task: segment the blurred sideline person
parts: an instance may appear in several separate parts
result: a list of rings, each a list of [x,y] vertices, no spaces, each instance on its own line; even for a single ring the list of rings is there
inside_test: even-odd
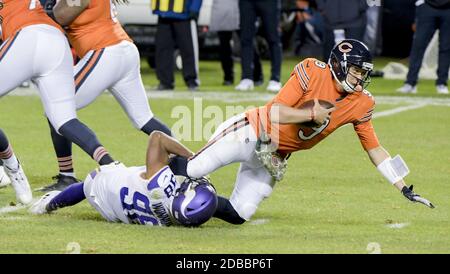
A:
[[[327,64],[312,58],[305,59],[295,67],[288,81],[276,97],[262,107],[253,109],[229,119],[220,125],[207,144],[189,160],[186,172],[189,177],[202,177],[221,167],[237,162],[241,163],[230,199],[219,197],[218,209],[214,216],[234,224],[241,224],[250,219],[256,211],[260,203],[271,194],[276,182],[282,180],[289,155],[294,152],[311,148],[342,126],[348,124],[352,125],[370,159],[383,176],[407,198],[414,202],[419,202],[433,208],[431,203],[413,192],[413,187],[407,187],[403,179],[409,171],[400,156],[392,158],[379,142],[371,122],[375,101],[371,94],[365,89],[370,81],[370,74],[373,69],[372,58],[368,49],[361,41],[346,39],[334,47]],[[306,102],[314,102],[309,109],[300,107]],[[319,101],[328,102],[329,106],[323,105]]]
[[[281,74],[282,54],[281,37],[279,25],[281,14],[281,0],[239,0],[240,21],[241,57],[242,74],[240,83],[234,89],[242,91],[253,90],[256,79],[253,78],[254,62],[254,40],[256,33],[256,23],[258,16],[261,18],[266,40],[269,46],[271,63],[271,73],[270,80],[266,89],[272,92],[278,92],[282,86],[280,80]]]
[[[450,0],[418,0],[416,3],[416,16],[415,23],[416,29],[410,54],[409,68],[406,80],[403,86],[396,91],[402,93],[417,93],[417,88],[418,76],[426,49],[436,31],[439,30],[439,51],[436,86],[436,90],[438,94],[449,94],[447,84],[449,75],[450,63]]]
[[[239,24],[240,26],[239,9],[239,0],[230,0],[226,1],[220,0],[214,0],[211,13],[211,21],[209,27],[209,31],[217,31],[220,43],[220,58],[222,69],[224,74],[223,85],[228,86],[234,85],[235,76],[234,73],[234,65],[232,48],[231,43],[233,39],[233,32],[240,36]],[[257,86],[262,85],[264,80],[261,61],[256,45],[254,48],[254,57],[253,61],[254,67],[253,73],[254,85]]]
[[[109,164],[114,161],[105,148],[101,145],[96,136],[89,128],[78,120],[76,114],[75,89],[73,78],[73,60],[69,45],[61,27],[50,18],[46,14],[38,0],[2,0],[0,10],[2,37],[3,43],[0,47],[0,96],[4,96],[25,81],[31,79],[38,89],[45,113],[55,133],[65,136],[70,141],[75,143],[101,165]]]
[[[163,226],[169,226],[175,223],[190,226],[197,226],[209,220],[217,208],[217,198],[215,190],[206,178],[195,180],[187,178],[180,186],[168,165],[170,155],[174,154],[189,158],[193,153],[175,139],[159,131],[154,131],[149,138],[146,157],[146,166],[136,167],[127,167],[121,163],[116,162],[105,166],[101,166],[89,174],[83,182],[72,184],[63,191],[52,191],[44,195],[29,209],[32,214],[43,214],[53,212],[58,209],[77,204],[85,199],[109,222],[120,222],[128,224]]]
[[[16,194],[16,198],[18,202],[23,204],[27,204],[31,203],[32,199],[32,194],[28,180],[19,161],[14,153],[13,149],[5,133],[0,128],[0,188],[6,187],[7,185],[11,184]]]
[[[179,48],[182,60],[183,68],[183,78],[189,90],[194,91],[198,90],[200,83],[198,78],[199,68],[199,54],[197,28],[197,21],[202,3],[202,0],[169,0],[165,1],[152,1],[152,9],[154,14],[158,15],[158,21],[156,37],[156,60],[155,58],[157,76],[160,83],[156,89],[159,90],[173,90],[175,85],[174,78],[174,55],[175,45]]]
[[[309,42],[318,45],[322,44],[323,30],[323,24],[321,16],[316,10],[311,7],[310,1],[306,0],[296,0],[296,8],[300,10],[296,12],[296,24],[294,34],[294,54],[298,56],[301,55],[301,47]]]
[[[105,90],[109,90],[122,107],[135,128],[147,134],[155,130],[171,135],[170,129],[156,118],[150,109],[145,89],[140,74],[140,58],[138,50],[124,30],[116,17],[116,11],[114,2],[107,0],[81,0],[81,6],[72,6],[68,1],[60,1],[55,5],[55,0],[43,1],[47,12],[58,23],[64,27],[70,42],[76,53],[81,59],[76,65],[73,73],[75,84],[75,98],[77,111],[91,104]],[[53,178],[57,182],[41,189],[43,191],[62,190],[69,185],[78,181],[75,177],[72,159],[72,142],[57,133],[54,128],[50,126],[52,139],[59,166],[59,174]]]
[[[368,8],[367,0],[316,0],[319,12],[322,14],[324,25],[324,33],[323,60],[327,60],[330,52],[336,44],[345,39],[355,39],[361,41],[363,40],[366,28],[367,20],[367,16],[366,12]]]

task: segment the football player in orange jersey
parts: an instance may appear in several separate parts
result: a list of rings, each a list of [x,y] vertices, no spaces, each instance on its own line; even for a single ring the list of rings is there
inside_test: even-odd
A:
[[[253,109],[229,119],[219,126],[206,146],[189,159],[186,172],[189,177],[202,177],[225,165],[236,162],[241,162],[233,192],[229,201],[221,196],[215,216],[234,224],[241,224],[250,219],[263,199],[269,197],[276,182],[281,180],[286,167],[287,155],[297,151],[311,148],[338,128],[346,124],[352,124],[363,146],[372,162],[386,179],[398,189],[405,197],[414,202],[419,202],[433,208],[432,204],[412,191],[412,186],[408,188],[403,179],[409,171],[406,165],[399,155],[392,158],[379,143],[371,122],[372,114],[375,102],[371,94],[366,90],[373,67],[371,54],[364,44],[356,40],[349,39],[341,42],[333,48],[327,64],[312,58],[305,59],[295,67],[288,81],[275,98],[262,107]],[[301,107],[310,100],[315,103],[309,108]],[[321,100],[331,102],[331,106],[322,106]],[[304,122],[314,122],[315,126],[304,126]]]
[[[71,44],[81,59],[74,68],[74,77],[76,88],[76,108],[80,109],[89,105],[105,90],[109,90],[125,111],[135,128],[149,134],[155,130],[171,135],[170,129],[156,118],[150,109],[145,89],[140,74],[140,59],[138,49],[123,29],[116,17],[115,3],[110,0],[81,0],[79,6],[74,6],[68,1],[59,1],[55,6],[55,1],[51,0],[46,2],[42,0],[49,15],[64,28]],[[42,189],[44,191],[55,190],[61,190],[69,185],[78,181],[75,177],[72,161],[71,141],[57,134],[52,128],[52,138],[59,165],[59,174],[53,178],[57,182]]]
[[[73,77],[72,57],[68,43],[60,27],[47,16],[38,0],[0,0],[0,18],[2,40],[4,41],[0,47],[0,96],[5,95],[30,78],[38,88],[47,118],[57,133],[63,135],[70,140],[75,143],[101,165],[115,162],[97,139],[94,133],[77,119],[75,103],[75,89]],[[26,180],[25,175],[17,177]],[[20,167],[17,172],[21,171]]]

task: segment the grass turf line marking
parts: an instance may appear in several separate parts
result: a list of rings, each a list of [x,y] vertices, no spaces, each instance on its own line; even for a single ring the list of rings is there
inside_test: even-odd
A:
[[[405,227],[411,225],[408,223],[395,223],[391,224],[387,224],[386,227],[394,229],[401,229]]]
[[[28,206],[22,205],[19,205],[15,206],[7,206],[0,208],[0,215],[7,213],[9,213],[17,211],[27,207]]]
[[[212,101],[217,100],[227,103],[248,102],[266,102],[272,99],[276,95],[275,93],[257,92],[250,92],[220,91],[203,91],[194,93],[189,91],[147,91],[147,94],[150,99],[188,99],[201,98]],[[380,95],[375,97],[377,103],[382,104],[397,104],[401,103],[414,104],[421,104],[445,106],[450,107],[450,98],[446,97],[441,98],[433,97],[398,96],[388,96]],[[9,94],[13,96],[38,96],[38,91],[34,88],[19,88]]]

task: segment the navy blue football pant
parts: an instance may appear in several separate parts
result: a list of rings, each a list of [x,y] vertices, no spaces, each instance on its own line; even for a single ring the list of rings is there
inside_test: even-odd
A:
[[[450,64],[450,9],[436,9],[425,3],[416,8],[416,32],[414,36],[412,47],[410,55],[409,69],[405,83],[415,86],[417,84],[418,76],[426,49],[436,30],[439,30],[439,48],[438,65],[436,85],[447,85],[448,75]]]
[[[256,28],[255,24],[258,16],[262,19],[263,27],[266,39],[269,45],[271,64],[271,76],[270,80],[280,81],[281,66],[282,60],[282,52],[281,37],[279,27],[281,12],[281,2],[278,0],[261,0],[257,1],[251,0],[240,0],[239,2],[241,23],[240,21],[241,31],[241,53],[242,75],[242,79],[253,79],[253,72],[254,66],[253,62],[254,58],[254,52],[253,43],[256,32]]]

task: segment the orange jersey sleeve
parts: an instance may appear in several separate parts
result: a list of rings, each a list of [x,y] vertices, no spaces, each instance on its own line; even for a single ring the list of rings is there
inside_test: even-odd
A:
[[[301,100],[303,96],[304,92],[300,87],[298,83],[298,80],[295,75],[291,75],[291,76],[287,82],[273,99],[272,101],[267,104],[267,105],[271,105],[272,104],[277,103],[292,107],[296,107]]]
[[[40,3],[39,0],[0,0],[0,27],[1,37],[4,42],[6,40],[19,30],[27,26],[38,24],[45,24],[53,26],[61,30],[62,31],[61,27],[57,24],[49,17],[47,16]]]
[[[380,145],[377,137],[372,124],[371,120],[370,120],[360,124],[354,124],[354,128],[357,134],[364,149],[367,151],[374,148],[378,147]]]
[[[380,145],[371,121],[373,113],[375,106],[375,102],[373,98],[369,92],[364,91],[368,98],[372,100],[365,99],[361,104],[363,109],[357,113],[357,118],[353,121],[354,129],[356,132],[364,149],[367,151],[374,148],[378,147]]]
[[[126,40],[132,42],[132,41],[122,27],[116,16],[117,13],[114,4],[109,0],[91,0],[89,5],[75,20],[66,30],[71,44],[79,56],[80,57],[84,57],[89,50],[97,50],[120,43],[122,41]]]

